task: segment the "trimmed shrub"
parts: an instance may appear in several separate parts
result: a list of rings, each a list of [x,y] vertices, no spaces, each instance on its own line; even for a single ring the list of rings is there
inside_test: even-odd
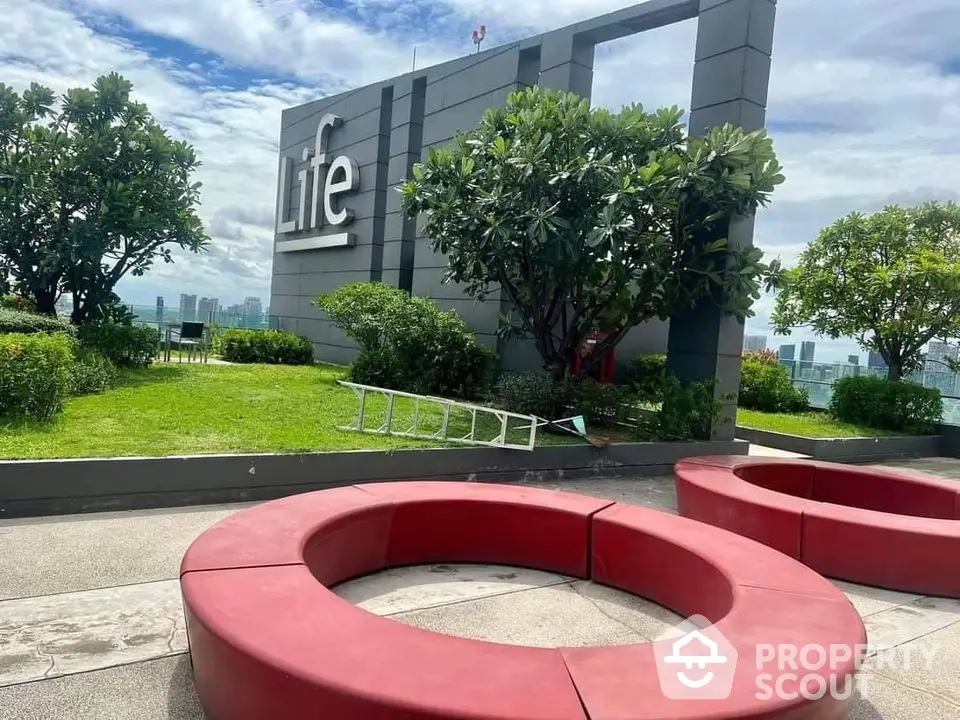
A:
[[[479,342],[456,312],[442,310],[428,299],[409,295],[402,290],[377,283],[354,283],[317,298],[316,303],[343,332],[360,345],[360,354],[351,369],[351,379],[358,383],[376,385],[396,390],[454,398],[474,399],[483,395],[489,383],[488,375],[497,356]]]
[[[714,397],[713,383],[703,382],[684,382],[669,374],[665,374],[659,390],[662,401],[660,408],[654,412],[643,413],[637,427],[638,439],[658,441],[687,441],[707,438],[712,423],[719,415],[723,405],[719,399]]]
[[[568,380],[569,407],[570,411],[566,415],[582,415],[588,423],[595,425],[613,425],[627,422],[634,413],[638,400],[636,392],[631,387],[606,383],[601,383],[590,377]]]
[[[62,410],[64,399],[70,395],[70,372],[74,361],[75,341],[65,333],[53,334],[38,333],[28,334],[7,333],[0,336],[0,416],[13,417],[25,417],[43,422],[48,421]]]
[[[540,373],[511,373],[503,376],[498,384],[495,394],[495,404],[501,409],[522,414],[531,414],[549,421],[581,414],[590,425],[610,425],[626,422],[634,411],[637,397],[631,388],[612,384],[600,383],[591,378],[569,379],[557,384],[548,375]]]
[[[666,354],[640,354],[629,363],[628,378],[629,384],[633,386],[640,398],[650,402],[659,402],[662,398],[661,392],[667,371],[666,366]]]
[[[402,374],[398,358],[393,349],[384,347],[373,347],[361,351],[350,367],[350,379],[354,382],[361,384],[392,389],[398,389],[402,383]]]
[[[829,409],[831,415],[840,421],[896,432],[916,434],[934,434],[942,420],[943,406],[940,390],[913,383],[902,381],[891,381],[885,378],[868,376],[843,377],[834,383]]]
[[[78,334],[82,347],[86,350],[98,353],[118,367],[133,368],[147,368],[156,356],[159,343],[159,331],[152,327],[122,324],[108,321],[84,324],[79,330]]]
[[[70,376],[70,393],[75,396],[100,393],[114,386],[118,378],[118,371],[116,366],[109,360],[99,353],[81,350],[77,355],[71,369]]]
[[[774,413],[796,413],[806,411],[809,405],[809,396],[806,389],[797,388],[793,383],[787,368],[775,362],[771,365],[767,361],[745,357],[742,363],[738,405],[743,408]]]
[[[312,343],[306,338],[287,331],[232,328],[222,332],[217,338],[217,347],[224,360],[237,363],[252,363],[298,365],[312,364],[314,357],[314,349]]]
[[[14,333],[23,334],[46,333],[65,333],[69,335],[76,335],[76,327],[71,325],[68,319],[60,316],[43,315],[21,310],[12,309],[5,307],[0,307],[0,334]]]
[[[534,415],[549,420],[559,419],[565,415],[565,409],[571,400],[569,384],[565,383],[555,383],[550,376],[542,373],[505,373],[498,382],[494,396],[496,407],[509,412]]]
[[[7,295],[0,295],[0,308],[23,311],[27,312],[36,313],[36,308],[35,303],[30,299],[22,295],[11,294]]]

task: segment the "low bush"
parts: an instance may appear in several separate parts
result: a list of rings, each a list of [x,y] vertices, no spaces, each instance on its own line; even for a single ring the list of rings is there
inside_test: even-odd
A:
[[[82,348],[88,351],[98,353],[118,367],[133,368],[143,368],[149,366],[156,356],[159,342],[159,331],[151,327],[116,323],[111,321],[103,321],[82,325],[78,333]]]
[[[624,424],[633,419],[638,399],[636,391],[632,387],[607,383],[601,383],[589,377],[568,380],[570,402],[569,406],[571,411],[567,415],[582,415],[588,423],[595,425],[607,425]]]
[[[81,350],[77,355],[70,371],[70,393],[75,396],[100,393],[114,386],[118,378],[118,369],[111,361],[99,353]]]
[[[0,308],[23,311],[34,313],[36,312],[36,305],[31,299],[21,295],[12,294],[4,295],[0,294]]]
[[[402,290],[377,283],[354,283],[317,298],[316,303],[342,332],[360,345],[360,354],[351,369],[351,379],[358,383],[382,386],[391,389],[454,398],[474,399],[483,395],[489,383],[489,374],[497,355],[479,342],[456,312],[442,310],[427,298],[411,296]]]
[[[271,330],[259,330],[232,328],[219,334],[217,340],[217,348],[224,360],[237,363],[252,363],[298,365],[312,364],[314,358],[314,349],[312,343],[306,338],[287,331]]]
[[[659,390],[662,403],[657,410],[643,413],[637,426],[637,435],[639,439],[657,441],[687,441],[708,438],[711,426],[719,416],[722,406],[721,400],[715,397],[712,383],[704,382],[684,382],[669,374],[664,374]]]
[[[599,383],[590,378],[572,379],[556,384],[547,374],[517,373],[505,375],[498,384],[494,397],[496,406],[512,412],[531,414],[550,420],[581,414],[592,426],[633,425],[637,439],[648,441],[685,441],[707,437],[712,424],[718,417],[722,406],[720,400],[714,397],[711,383],[683,382],[664,371],[658,386],[648,385],[648,389],[663,401],[656,409],[645,409],[638,404],[650,400],[639,397],[633,387]]]
[[[943,408],[940,390],[905,381],[891,381],[886,378],[867,376],[842,377],[834,383],[829,409],[832,416],[842,422],[865,425],[869,427],[891,431],[915,434],[931,434],[936,432],[942,418]]]
[[[399,359],[392,348],[382,347],[374,347],[361,350],[357,357],[351,365],[349,376],[350,380],[360,384],[393,389],[403,389],[402,374]]]
[[[662,399],[661,392],[666,374],[666,354],[641,354],[632,360],[629,365],[628,376],[628,382],[636,391],[639,397],[646,401],[653,402],[658,402]]]
[[[531,415],[550,420],[558,419],[566,415],[565,411],[571,399],[569,383],[555,383],[549,375],[542,373],[509,373],[503,375],[498,382],[494,395],[494,402],[498,408],[511,412]]]
[[[5,307],[0,307],[0,334],[14,333],[23,334],[46,333],[65,333],[69,335],[76,335],[76,329],[65,317],[38,314],[22,310]]]
[[[552,420],[581,414],[589,425],[610,425],[627,422],[634,411],[636,404],[636,395],[631,388],[612,384],[600,383],[591,378],[569,379],[556,384],[549,375],[539,373],[511,373],[503,376],[499,382],[493,399],[497,407],[512,412],[535,415],[543,419]]]
[[[64,399],[70,395],[70,372],[74,361],[75,341],[65,333],[52,334],[40,333],[25,334],[7,333],[0,336],[0,416],[11,417],[24,417],[43,422],[48,421],[62,410]]]
[[[745,357],[742,363],[738,405],[747,409],[773,413],[796,413],[805,411],[809,405],[809,397],[806,389],[797,388],[793,383],[787,368],[775,362],[771,364],[765,360]]]

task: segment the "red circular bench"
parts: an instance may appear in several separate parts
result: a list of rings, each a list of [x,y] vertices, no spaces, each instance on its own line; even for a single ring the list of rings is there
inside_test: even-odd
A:
[[[722,456],[686,459],[674,466],[679,514],[729,530],[781,551],[825,575],[857,583],[922,594],[960,597],[960,483],[931,477],[911,477],[877,469],[806,460]]]
[[[238,512],[203,533],[187,551],[181,566],[181,582],[196,689],[210,720],[302,719],[347,720],[557,720],[757,718],[841,718],[851,701],[828,694],[810,699],[796,692],[800,687],[851,688],[865,634],[859,615],[833,585],[799,563],[740,536],[670,514],[578,495],[516,486],[438,482],[397,482],[349,487],[297,495]],[[330,585],[387,567],[442,562],[494,563],[537,568],[595,581],[646,597],[685,616],[704,615],[740,654],[731,694],[726,700],[667,700],[660,691],[652,643],[619,646],[545,649],[476,641],[426,631],[368,613],[336,595]],[[756,644],[845,647],[851,656],[801,674],[806,680],[782,685],[793,697],[758,698]]]

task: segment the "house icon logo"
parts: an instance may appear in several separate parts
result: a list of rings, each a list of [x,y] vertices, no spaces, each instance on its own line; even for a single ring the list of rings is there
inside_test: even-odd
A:
[[[658,674],[662,691],[667,698],[682,700],[706,700],[727,698],[731,693],[737,660],[737,651],[708,620],[701,616],[693,616],[667,631],[655,641],[654,648]]]

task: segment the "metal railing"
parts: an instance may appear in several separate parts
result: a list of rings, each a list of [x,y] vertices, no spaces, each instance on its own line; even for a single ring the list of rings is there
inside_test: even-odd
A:
[[[266,329],[274,327],[276,323],[270,316],[262,314],[252,314],[234,313],[223,310],[219,310],[211,312],[181,312],[179,308],[171,306],[160,311],[155,306],[135,305],[126,306],[135,315],[134,323],[156,327],[165,327],[191,321],[202,322],[209,326],[227,328]]]

